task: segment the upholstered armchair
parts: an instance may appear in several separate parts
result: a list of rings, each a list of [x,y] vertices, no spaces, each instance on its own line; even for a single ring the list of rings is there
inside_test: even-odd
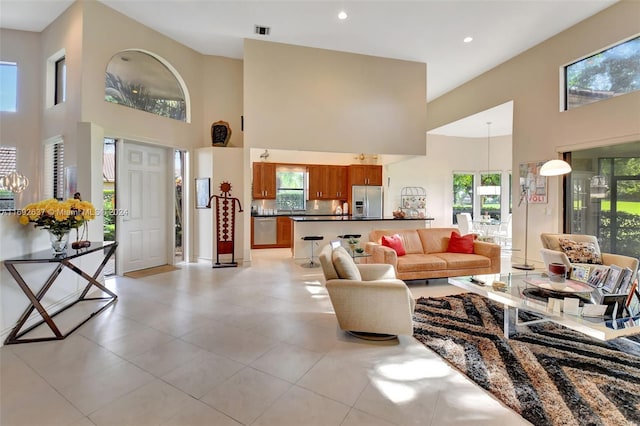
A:
[[[615,265],[624,268],[629,267],[633,272],[635,277],[639,264],[639,259],[628,256],[608,253],[601,253],[596,236],[577,234],[565,234],[543,233],[540,236],[543,247],[540,251],[546,267],[551,263],[563,263],[569,271],[572,264],[585,264],[589,266],[597,266],[598,259],[605,266]],[[565,251],[561,245],[561,239],[568,240],[565,244]],[[567,255],[567,251],[572,257],[572,259]]]
[[[385,264],[356,264],[346,250],[342,247],[333,248],[327,244],[322,250],[319,257],[326,282],[326,287],[338,321],[340,328],[357,337],[374,340],[391,339],[398,335],[413,335],[413,313],[415,302],[410,291],[404,282],[396,278],[393,266]]]

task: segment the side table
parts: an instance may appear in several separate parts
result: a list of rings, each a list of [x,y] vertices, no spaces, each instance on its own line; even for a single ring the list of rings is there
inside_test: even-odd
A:
[[[105,309],[117,300],[117,295],[109,290],[97,280],[104,267],[116,250],[118,243],[91,242],[89,247],[75,250],[68,247],[66,254],[55,255],[49,250],[37,252],[4,261],[6,267],[31,303],[24,312],[6,339],[4,344],[11,344],[64,339],[87,321]],[[52,313],[47,312],[40,302],[51,287],[64,268],[68,268],[88,282],[78,298]],[[102,300],[107,302],[70,330],[64,335],[53,319],[59,314],[80,302],[93,301]],[[57,263],[57,266],[49,276],[42,287],[35,293],[25,281],[20,272],[16,269],[16,265],[29,263]],[[103,260],[92,276],[70,262],[75,258],[103,250]],[[20,338],[44,323],[47,324],[55,336],[47,337]],[[35,309],[43,319],[25,330],[21,330]],[[93,285],[109,296],[107,297],[86,297]]]

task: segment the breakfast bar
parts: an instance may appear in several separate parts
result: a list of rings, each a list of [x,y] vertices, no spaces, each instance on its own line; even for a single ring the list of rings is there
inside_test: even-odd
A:
[[[362,248],[368,241],[369,232],[375,229],[397,229],[427,227],[434,218],[409,218],[405,219],[383,218],[358,218],[351,216],[308,216],[291,216],[293,226],[292,235],[292,254],[294,259],[303,259],[308,258],[311,250],[309,244],[317,244],[321,247],[331,241],[340,239],[339,235],[360,234],[359,244]],[[305,241],[301,238],[311,235],[322,236],[324,240],[318,241]]]

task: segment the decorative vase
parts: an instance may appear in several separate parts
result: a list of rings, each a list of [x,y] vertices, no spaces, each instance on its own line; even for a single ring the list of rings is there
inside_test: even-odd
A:
[[[53,251],[55,255],[61,254],[66,252],[69,236],[69,231],[54,231],[48,230],[49,233],[51,245]]]

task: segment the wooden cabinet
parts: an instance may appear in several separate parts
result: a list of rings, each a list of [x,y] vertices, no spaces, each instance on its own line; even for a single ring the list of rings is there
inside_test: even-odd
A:
[[[291,247],[292,243],[292,220],[287,216],[278,216],[277,219],[277,245],[280,247]]]
[[[253,162],[253,174],[252,195],[253,199],[276,199],[276,163],[267,163]]]
[[[309,165],[307,168],[309,176],[309,200],[334,200],[336,199],[343,200],[347,198],[347,170],[345,166],[313,165]]]
[[[268,243],[260,241],[255,235],[256,229],[256,220],[264,219],[264,217],[256,218],[252,216],[251,225],[251,248],[254,249],[279,248],[288,248],[292,247],[292,221],[289,216],[280,216],[274,217],[272,216],[268,218],[275,220],[276,232],[276,240]]]
[[[349,165],[349,186],[356,185],[369,185],[378,186],[382,185],[382,166],[376,165]]]
[[[348,176],[347,167],[343,166],[328,166],[327,191],[331,199],[335,199],[346,200],[348,195],[348,184],[347,180]]]
[[[309,200],[316,200],[323,199],[322,194],[325,189],[325,174],[326,176],[325,166],[321,165],[307,165],[308,177],[308,194]]]

